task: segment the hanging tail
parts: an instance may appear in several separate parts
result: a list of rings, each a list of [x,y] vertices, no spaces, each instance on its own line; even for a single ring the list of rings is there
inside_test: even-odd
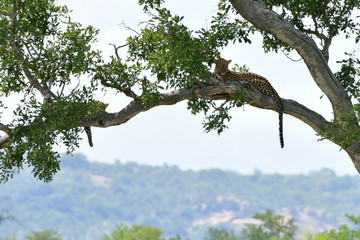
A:
[[[89,127],[84,127],[84,129],[86,133],[88,138],[88,142],[91,148],[92,147],[93,147],[92,137],[91,128]]]
[[[283,112],[281,111],[279,111],[279,135],[281,148],[285,147],[284,146],[283,130]]]

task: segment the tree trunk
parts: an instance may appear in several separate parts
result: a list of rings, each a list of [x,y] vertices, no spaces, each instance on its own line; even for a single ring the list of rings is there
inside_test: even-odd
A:
[[[355,167],[360,174],[360,141],[359,141],[352,146],[344,150],[348,153],[348,154],[352,160]]]

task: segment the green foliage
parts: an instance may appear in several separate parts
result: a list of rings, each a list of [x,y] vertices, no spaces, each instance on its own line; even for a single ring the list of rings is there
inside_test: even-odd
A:
[[[115,227],[110,235],[107,235],[102,239],[107,240],[160,240],[181,240],[181,237],[179,235],[175,238],[170,238],[166,239],[163,237],[161,237],[163,230],[154,227],[141,225],[132,225],[131,227],[124,225],[120,225]]]
[[[360,230],[353,230],[347,225],[342,225],[335,229],[330,230],[312,235],[309,235],[304,238],[300,238],[296,237],[296,232],[297,228],[294,224],[295,219],[293,218],[286,221],[283,215],[274,215],[273,211],[267,209],[266,213],[258,213],[253,217],[262,221],[262,223],[255,225],[247,225],[242,231],[242,236],[236,236],[233,231],[229,231],[224,229],[210,228],[204,240],[292,240],[296,239],[317,240],[355,240],[360,238]],[[359,217],[350,216],[349,219],[355,219],[354,223],[359,223]]]
[[[95,37],[98,31],[92,27],[83,27],[78,23],[72,22],[69,16],[69,11],[66,7],[55,4],[54,0],[39,1],[31,0],[27,1],[16,0],[12,1],[0,1],[0,9],[9,15],[0,14],[0,90],[6,97],[15,92],[23,95],[21,102],[13,112],[15,116],[9,126],[13,131],[13,137],[4,150],[0,152],[0,182],[6,181],[13,176],[14,171],[22,169],[24,165],[32,166],[35,177],[45,181],[50,181],[55,172],[59,171],[59,153],[53,150],[53,146],[60,143],[65,145],[69,153],[78,147],[79,133],[75,123],[79,120],[79,115],[65,109],[56,111],[58,116],[48,110],[48,106],[42,104],[38,91],[44,96],[51,97],[56,103],[90,100],[96,87],[89,83],[79,83],[78,87],[69,92],[64,91],[66,85],[73,84],[72,79],[90,73],[101,60],[99,52],[91,49],[91,44],[95,41]],[[48,92],[51,87],[52,93]]]
[[[356,240],[360,238],[360,230],[353,230],[349,226],[344,224],[336,228],[315,234],[310,234],[300,238],[295,236],[296,226],[294,226],[294,219],[290,219],[289,221],[284,221],[284,217],[280,215],[274,215],[272,211],[269,210],[264,213],[259,213],[254,216],[254,218],[261,219],[263,222],[257,225],[256,230],[253,225],[248,225],[242,230],[243,234],[239,236],[236,236],[233,230],[229,230],[211,227],[209,228],[207,233],[203,240],[286,240],[293,240],[297,239],[312,240]],[[117,225],[112,231],[111,235],[106,235],[101,239],[106,240],[181,240],[181,238],[178,234],[175,238],[167,238],[161,237],[163,232],[161,229],[149,226],[141,225],[134,225],[130,226],[124,225]],[[29,236],[26,237],[27,240],[60,240],[64,239],[55,231],[50,229],[38,232],[34,232]],[[355,219],[354,223],[358,224],[360,217],[349,216],[350,220]],[[14,236],[13,238],[5,238],[2,240],[17,240]]]
[[[280,215],[275,215],[273,211],[268,210],[264,213],[258,213],[253,217],[263,222],[259,225],[252,224],[247,226],[243,231],[243,235],[242,239],[247,240],[261,240],[259,239],[268,240],[289,240],[294,239],[295,234],[298,227],[294,225],[295,219],[293,218],[286,220],[284,216]]]
[[[235,63],[235,67],[232,68],[233,71],[242,72],[249,72],[249,68],[245,65],[243,65],[241,66]]]
[[[356,230],[350,229],[352,228],[347,225],[343,224],[336,229],[333,229],[316,234],[308,236],[307,236],[306,240],[356,240],[360,239],[360,230]],[[359,225],[360,221],[360,216],[356,217],[351,215],[346,215],[351,222],[355,224]]]
[[[231,120],[231,116],[229,110],[235,107],[239,107],[245,103],[247,99],[247,94],[245,90],[240,90],[239,93],[219,106],[216,105],[214,101],[200,100],[195,101],[193,100],[188,102],[188,109],[191,109],[192,114],[196,114],[202,111],[205,115],[205,120],[203,123],[203,125],[206,133],[214,130],[216,130],[219,135],[227,128],[228,128],[226,122],[229,122]],[[213,110],[209,115],[208,112],[211,108]]]
[[[273,211],[268,210],[264,213],[257,213],[254,217],[262,222],[258,224],[248,224],[244,227],[240,236],[236,236],[234,232],[223,229],[210,228],[208,234],[209,238],[207,237],[203,240],[290,240],[295,239],[295,236],[297,228],[294,224],[295,220],[294,218],[287,220],[281,215],[275,215]]]
[[[360,225],[360,216],[355,216],[347,214],[345,216],[353,223],[357,225]]]
[[[341,61],[336,62],[341,64],[341,70],[334,74],[341,83],[345,90],[349,95],[352,99],[354,103],[354,111],[356,112],[358,119],[359,122],[360,120],[360,60],[356,57],[355,52],[353,53],[347,53],[345,54],[349,57],[348,58]]]
[[[204,82],[204,78],[210,77],[210,67],[214,59],[219,56],[219,49],[225,46],[230,42],[243,42],[250,43],[249,34],[253,32],[251,26],[245,21],[238,19],[232,20],[228,13],[230,8],[217,13],[213,18],[208,29],[201,29],[194,32],[182,23],[183,17],[173,14],[165,8],[161,8],[162,1],[140,1],[144,6],[145,11],[152,17],[144,23],[145,27],[137,34],[128,38],[128,48],[127,65],[117,56],[112,58],[110,62],[101,66],[95,76],[103,85],[115,88],[120,91],[136,86],[142,90],[140,98],[145,106],[156,104],[161,98],[160,91],[175,88],[190,88],[199,83]],[[225,122],[231,119],[227,112],[231,108],[218,108],[213,101],[197,99],[189,100],[188,107],[194,113],[207,112],[213,107],[214,113],[208,116],[204,124],[205,131],[216,130],[220,133],[226,128]],[[146,76],[150,71],[150,76],[139,78],[142,74]]]
[[[104,86],[109,87],[116,90],[120,92],[133,86],[138,82],[143,82],[141,81],[145,79],[142,79],[137,76],[141,75],[141,66],[137,65],[129,66],[121,61],[122,60],[117,58],[113,57],[109,63],[98,66],[97,70],[93,79],[97,79]]]
[[[52,180],[53,175],[60,169],[59,160],[60,155],[52,149],[53,145],[58,141],[63,142],[68,148],[68,153],[73,152],[78,145],[80,129],[76,127],[79,120],[80,120],[90,112],[104,111],[99,108],[99,102],[93,101],[87,103],[60,101],[55,103],[40,105],[34,107],[38,113],[25,112],[31,109],[31,107],[20,109],[19,114],[26,117],[19,119],[21,122],[27,120],[15,128],[15,135],[12,144],[0,153],[0,157],[5,160],[0,161],[0,167],[2,171],[0,180],[5,181],[12,177],[16,169],[21,169],[24,161],[29,165],[33,167],[33,172],[35,177],[47,182]],[[28,116],[34,116],[31,120]]]
[[[218,107],[214,106],[214,110],[211,114],[206,116],[205,121],[203,124],[206,132],[210,132],[212,130],[217,130],[218,134],[222,133],[227,127],[225,123],[225,121],[230,121],[231,117],[228,112],[231,107],[229,106],[222,105]]]
[[[161,7],[159,6],[165,1],[163,0],[140,0],[138,1],[140,5],[144,5],[144,11],[148,11],[150,9],[157,8]]]
[[[354,33],[359,34],[358,23],[351,17],[354,9],[360,9],[360,3],[356,0],[351,0],[344,2],[336,0],[294,0],[290,1],[282,0],[265,0],[266,4],[275,10],[288,21],[296,26],[301,32],[317,37],[322,41],[326,41],[342,33],[348,38]],[[281,48],[286,50],[290,50],[287,46],[265,33],[264,33],[264,49],[275,50],[276,51]]]
[[[203,112],[205,115],[212,107],[213,101],[204,99],[192,99],[188,101],[188,105],[187,109],[191,110],[191,113],[195,115],[201,112]]]
[[[235,235],[233,231],[229,231],[224,229],[220,229],[211,227],[212,228],[209,228],[207,235],[204,239],[205,240],[238,240],[240,239],[236,236]]]
[[[103,240],[130,240],[128,239],[137,240],[161,240],[160,236],[162,235],[162,230],[157,228],[153,228],[149,226],[133,225],[131,228],[125,225],[121,225],[114,228],[114,229],[111,234],[112,235],[106,235]]]
[[[87,161],[85,156],[76,154],[72,156],[64,156],[60,162],[62,170],[49,184],[37,181],[26,171],[5,184],[2,184],[0,197],[1,209],[5,209],[21,223],[25,228],[12,221],[3,221],[0,226],[2,235],[9,236],[16,231],[18,239],[23,239],[31,229],[46,229],[56,226],[63,234],[65,239],[82,239],[85,235],[94,240],[102,239],[106,233],[110,236],[115,224],[139,224],[163,229],[166,237],[179,235],[193,239],[202,239],[208,227],[207,220],[219,216],[224,212],[231,213],[235,224],[223,222],[212,227],[217,228],[236,229],[235,233],[239,235],[238,226],[235,221],[249,219],[257,212],[263,213],[267,209],[272,209],[277,213],[287,212],[299,220],[298,225],[302,228],[304,219],[310,219],[312,228],[322,229],[326,226],[338,226],[345,223],[344,214],[360,212],[358,201],[360,197],[360,176],[337,176],[332,170],[326,169],[305,175],[264,174],[258,171],[250,175],[239,174],[221,170],[183,171],[174,166],[153,167],[134,163],[121,163],[107,164]],[[196,226],[197,222],[205,224]],[[285,218],[283,224],[290,219]]]
[[[355,57],[354,53],[351,54],[347,53],[345,54],[350,57],[341,61],[337,61],[337,63],[342,63],[340,71],[336,73],[335,74],[338,80],[340,81],[344,88],[349,94],[349,95],[354,97],[355,98],[360,98],[360,61],[359,59]]]
[[[70,76],[79,76],[79,74],[89,72],[92,64],[98,61],[99,54],[95,51],[92,51],[90,45],[95,40],[95,36],[98,31],[91,27],[82,28],[81,24],[77,23],[71,22],[68,15],[70,13],[66,7],[54,5],[54,1],[14,1],[11,3],[4,1],[0,6],[4,9],[10,9],[15,8],[18,14],[16,18],[0,17],[4,26],[1,30],[1,35],[6,36],[1,47],[1,53],[2,59],[0,67],[1,73],[1,91],[7,94],[22,91],[28,87],[24,80],[28,78],[38,79],[41,84],[50,82],[56,86],[61,86],[70,83]],[[21,71],[26,68],[30,71],[24,76]]]
[[[26,237],[27,240],[61,240],[63,239],[61,235],[55,230],[51,229],[47,229],[47,230],[35,232],[31,232],[33,233],[31,235]]]
[[[174,14],[163,5],[164,0],[138,0],[148,17],[131,36],[127,38],[127,54],[123,60],[118,53],[119,47],[114,46],[115,53],[108,62],[104,61],[99,51],[93,50],[91,46],[96,40],[98,30],[91,26],[84,27],[79,23],[71,21],[70,12],[66,6],[55,4],[55,0],[33,1],[16,0],[12,1],[2,0],[0,4],[0,92],[6,97],[12,94],[20,94],[22,98],[17,108],[13,110],[14,118],[7,126],[13,131],[12,139],[4,145],[4,150],[0,152],[0,182],[6,181],[13,176],[14,172],[27,165],[32,167],[36,178],[49,182],[59,169],[59,153],[52,148],[57,144],[66,145],[67,153],[71,153],[78,147],[79,135],[78,123],[83,115],[82,110],[76,114],[77,108],[60,108],[52,112],[50,107],[43,103],[92,103],[94,91],[104,86],[141,100],[145,107],[155,106],[160,101],[164,91],[178,89],[190,89],[200,84],[206,84],[204,79],[211,76],[211,66],[215,58],[219,57],[221,49],[231,43],[251,43],[250,36],[257,30],[263,35],[265,51],[291,50],[291,48],[271,35],[261,31],[237,15],[230,2],[223,0],[219,1],[218,10],[212,18],[209,26],[205,29],[192,30],[182,22],[185,17]],[[346,37],[355,36],[355,42],[359,41],[360,32],[358,24],[351,15],[354,10],[360,7],[359,0],[349,0],[344,4],[338,0],[315,1],[309,0],[266,0],[265,3],[292,24],[300,31],[312,37],[316,37],[325,48],[329,46],[333,37],[344,33]],[[244,103],[246,94],[239,93],[239,95],[220,106],[211,100],[193,99],[188,102],[188,107],[193,114],[201,112],[205,114],[204,128],[206,132],[214,130],[221,134],[227,127],[227,123],[231,118],[229,110]],[[350,54],[349,58],[339,62],[342,66],[337,76],[350,96],[355,100],[354,109],[360,116],[359,91],[359,60]],[[244,66],[236,69],[245,71],[248,69]]]
[[[349,146],[353,145],[355,141],[359,141],[360,139],[360,132],[356,130],[358,130],[358,124],[359,120],[351,116],[345,116],[337,119],[332,122],[325,133],[323,133],[324,138],[323,136],[320,140],[329,139],[329,138],[333,140],[333,141],[337,143],[343,148],[349,147]],[[339,129],[341,129],[340,133]]]

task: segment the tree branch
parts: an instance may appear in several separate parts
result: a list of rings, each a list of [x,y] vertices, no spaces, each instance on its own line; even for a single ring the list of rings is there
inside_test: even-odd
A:
[[[278,39],[286,43],[297,51],[304,60],[313,78],[319,87],[331,101],[335,117],[342,115],[354,115],[351,102],[345,91],[330,69],[324,56],[321,51],[317,46],[314,40],[305,34],[296,29],[296,28],[266,6],[264,2],[260,0],[230,0],[233,6],[239,14],[258,28],[274,35]]]
[[[168,105],[173,105],[182,101],[199,98],[213,100],[228,100],[236,96],[245,88],[248,95],[246,98],[248,103],[255,107],[277,111],[278,108],[273,98],[262,94],[257,90],[253,88],[249,88],[249,84],[236,81],[228,81],[226,82],[220,82],[215,85],[210,85],[207,83],[195,86],[191,89],[180,89],[167,93],[161,94],[161,100],[151,105],[144,106],[139,98],[136,98],[125,107],[118,112],[101,114],[87,121],[79,121],[78,127],[88,127],[93,126],[106,128],[113,126],[120,125],[125,123],[140,113],[147,111],[157,106]],[[320,133],[325,132],[329,125],[329,123],[319,114],[292,100],[288,100],[282,99],[284,107],[284,113],[291,115],[301,120],[313,128],[316,132]],[[0,124],[0,130],[5,132],[8,136],[0,138],[0,149],[5,148],[7,143],[14,137],[12,130],[3,124]],[[24,128],[31,128],[30,124]]]
[[[11,129],[5,125],[0,123],[0,131],[2,131],[6,133],[7,135],[0,137],[0,149],[4,148],[7,142],[8,142],[12,139],[14,135],[12,131],[12,129]]]
[[[14,17],[16,13],[14,12],[9,12],[2,10],[0,10],[0,15],[2,15],[10,17]]]
[[[0,131],[2,131],[6,133],[7,135],[12,136],[13,135],[12,130],[13,129],[11,129],[5,125],[0,123]]]
[[[109,127],[123,124],[142,112],[149,110],[154,107],[162,105],[173,105],[184,100],[198,98],[214,100],[227,100],[237,95],[241,89],[247,88],[249,85],[237,82],[229,81],[225,83],[222,82],[216,85],[211,85],[205,84],[196,86],[191,90],[181,89],[162,94],[161,100],[157,103],[149,106],[144,106],[139,99],[135,99],[119,112],[106,114],[87,122],[80,122],[78,126],[86,126]],[[319,114],[292,100],[287,100],[283,99],[284,107],[284,113],[291,115],[301,120],[313,128],[317,132],[325,131],[329,123]],[[259,108],[277,111],[277,106],[273,98],[264,95],[255,89],[251,89],[248,93],[249,104]]]
[[[10,45],[12,49],[17,55],[18,60],[26,77],[31,85],[32,86],[36,88],[42,95],[44,98],[44,100],[48,99],[52,98],[50,97],[56,98],[55,94],[51,92],[50,88],[46,87],[47,86],[43,87],[36,78],[31,72],[29,68],[26,66],[26,62],[24,54],[22,50],[18,45],[16,42],[15,35],[16,37],[16,32],[12,32],[12,36],[10,39]],[[17,22],[18,22],[17,17],[17,5],[16,1],[14,1],[12,14],[10,16],[12,17],[13,25],[16,26]],[[13,28],[16,29],[15,27]]]

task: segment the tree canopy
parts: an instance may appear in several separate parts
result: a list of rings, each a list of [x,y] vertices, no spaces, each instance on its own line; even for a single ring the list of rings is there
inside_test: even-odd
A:
[[[337,60],[341,70],[335,73],[328,64],[332,40],[342,34],[356,43],[360,42],[360,26],[358,13],[360,2],[356,0],[294,0],[290,1],[276,0],[219,0],[218,7],[207,29],[192,30],[182,22],[183,17],[172,13],[163,4],[164,0],[138,0],[148,18],[128,37],[126,45],[114,45],[114,54],[108,62],[99,51],[92,47],[98,33],[98,29],[72,21],[69,9],[52,0],[37,1],[5,0],[0,2],[0,89],[3,99],[9,96],[21,96],[17,106],[13,111],[14,117],[11,122],[1,122],[0,128],[6,135],[0,139],[0,180],[5,181],[12,177],[15,170],[22,169],[24,165],[32,166],[35,177],[48,182],[59,169],[59,153],[54,150],[54,145],[65,145],[69,154],[79,146],[81,127],[108,127],[123,124],[140,113],[161,105],[171,105],[187,99],[189,111],[194,114],[205,113],[204,127],[206,131],[215,130],[221,134],[230,118],[229,110],[245,102],[259,108],[276,110],[276,105],[272,98],[255,91],[243,91],[247,87],[238,82],[222,83],[212,77],[211,67],[215,59],[220,57],[222,48],[231,43],[242,42],[251,44],[254,33],[260,33],[263,38],[263,47],[266,52],[272,51],[295,52],[300,55],[310,72],[314,81],[331,103],[333,111],[333,120],[328,121],[320,114],[293,100],[283,99],[285,113],[296,117],[311,127],[324,139],[328,139],[337,144],[348,153],[356,168],[360,173],[360,129],[359,125],[360,103],[359,81],[360,71],[360,61],[355,53],[347,53],[347,58]],[[95,91],[102,88],[115,90],[131,99],[129,104],[116,112],[103,114],[89,119],[82,118],[97,104]],[[128,48],[125,59],[118,54],[119,48]]]

